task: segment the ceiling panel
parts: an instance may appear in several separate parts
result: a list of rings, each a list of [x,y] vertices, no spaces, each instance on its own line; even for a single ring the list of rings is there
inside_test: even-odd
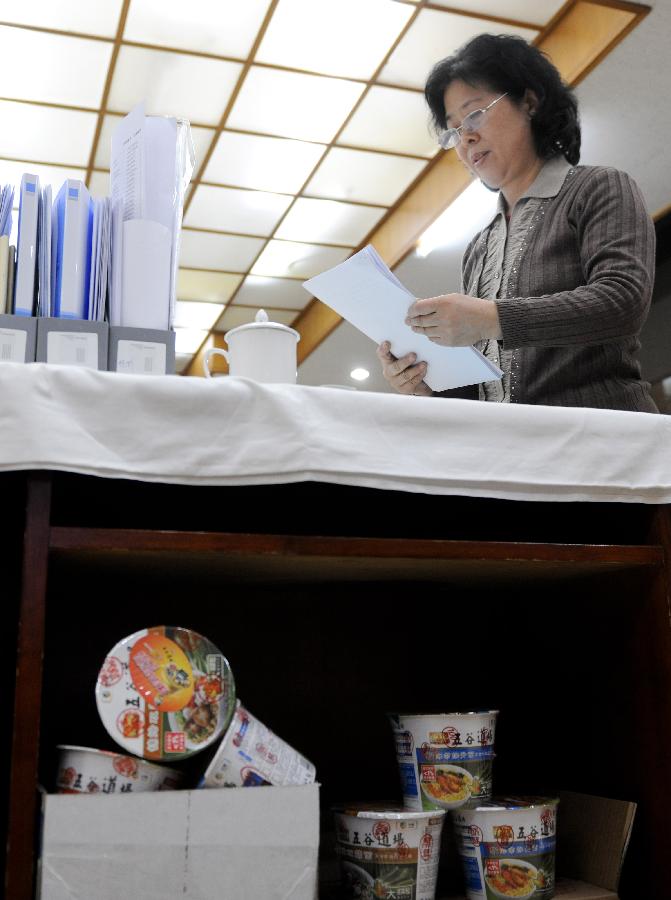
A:
[[[177,300],[175,307],[174,328],[211,329],[223,311],[223,306],[215,303],[186,300]]]
[[[181,300],[195,300],[223,304],[227,303],[243,280],[243,276],[234,274],[218,272],[210,272],[182,268],[178,270],[177,290],[177,298]]]
[[[16,159],[44,161],[87,167],[98,116],[94,113],[48,107],[31,104],[0,101],[0,155]]]
[[[205,125],[217,125],[235,86],[242,68],[240,63],[143,48],[123,46],[119,53],[107,107],[112,111],[126,113],[141,101],[145,101],[145,112],[149,115],[166,115],[180,117]]]
[[[436,62],[450,55],[470,39],[490,29],[492,24],[484,20],[425,8],[419,14],[381,72],[379,81],[416,88],[421,90],[431,69]],[[500,34],[516,34],[531,42],[537,35],[538,31],[497,23],[496,32]]]
[[[89,190],[94,197],[99,198],[111,195],[110,194],[110,173],[108,172],[94,171],[88,181]]]
[[[268,8],[270,0],[190,0],[186,4],[181,0],[134,0],[130,7],[124,35],[127,40],[243,59],[248,55]]]
[[[88,0],[21,0],[20,2],[3,3],[0,15],[3,21],[39,27],[103,36],[113,38],[116,32],[123,0],[106,0],[102,2],[93,3]]]
[[[271,240],[267,244],[259,258],[251,270],[251,274],[306,279],[345,260],[351,252],[347,249],[336,248],[304,243],[278,240]]]
[[[303,191],[306,195],[345,200],[351,200],[391,206],[426,166],[425,160],[401,157],[373,152],[332,147]]]
[[[193,355],[198,350],[209,334],[208,330],[177,328],[175,331],[175,348],[176,356],[183,354]]]
[[[356,111],[338,139],[337,143],[426,157],[432,157],[437,152],[438,146],[428,127],[429,116],[422,92],[374,86],[363,99]]]
[[[192,231],[184,228],[181,234],[181,242],[179,262],[180,266],[188,268],[214,269],[225,272],[245,273],[249,268],[264,244],[264,239]]]
[[[250,275],[245,278],[231,305],[242,305],[269,308],[269,307],[299,311],[303,309],[311,299],[311,295],[302,287],[301,281],[287,278],[275,278],[260,276]]]
[[[285,193],[298,192],[325,152],[326,146],[322,144],[310,143],[282,138],[267,137],[224,131],[220,135],[204,174],[203,181]]]
[[[288,195],[230,188],[200,185],[194,191],[194,196],[184,219],[185,226],[196,228],[205,228],[261,236],[270,236],[292,201],[292,197]]]
[[[280,0],[256,56],[256,61],[282,66],[351,78],[369,79],[381,63],[413,12],[412,7],[389,0],[323,0],[317,3],[312,0]]]
[[[321,243],[342,244],[353,248],[367,235],[386,212],[385,208],[356,205],[330,200],[299,198],[295,203],[275,233],[277,238],[296,241],[316,241]]]
[[[498,17],[516,20],[521,22],[545,25],[552,17],[564,5],[565,0],[519,0],[431,0],[433,5],[440,6]],[[496,32],[498,23],[491,23],[486,30]]]
[[[112,42],[85,39],[4,26],[0,26],[0,46],[2,50],[2,64],[0,68],[0,96],[9,99],[19,99],[92,108],[96,108],[100,103],[112,52]]]
[[[253,131],[310,141],[330,142],[363,92],[365,85],[351,81],[263,68],[253,66],[247,75],[228,120],[228,126],[240,130]]]

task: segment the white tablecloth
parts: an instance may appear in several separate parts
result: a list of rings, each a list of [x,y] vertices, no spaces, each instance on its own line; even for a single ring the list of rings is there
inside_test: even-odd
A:
[[[0,368],[0,471],[38,469],[58,470],[108,477],[193,485],[245,485],[315,481],[404,491],[524,500],[671,503],[671,417],[612,411],[493,404],[289,385],[264,385],[240,378],[141,377],[62,366],[1,363]]]

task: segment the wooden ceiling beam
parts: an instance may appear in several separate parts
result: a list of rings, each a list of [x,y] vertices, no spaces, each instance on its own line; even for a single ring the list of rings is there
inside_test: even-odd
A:
[[[540,35],[537,44],[551,59],[567,83],[574,87],[648,14],[650,7],[614,0],[579,0],[566,4],[547,30]],[[413,248],[422,234],[470,183],[471,177],[453,152],[439,154],[362,244],[372,244],[390,268],[397,265]],[[341,317],[314,298],[292,324],[301,335],[298,350],[298,362],[302,362],[325,340],[342,321]]]

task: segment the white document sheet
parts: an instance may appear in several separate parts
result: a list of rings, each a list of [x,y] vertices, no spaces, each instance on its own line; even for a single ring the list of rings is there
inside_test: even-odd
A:
[[[389,269],[372,246],[368,246],[337,266],[304,282],[302,286],[377,343],[387,340],[391,342],[391,352],[398,357],[414,351],[419,361],[426,361],[428,365],[425,381],[432,390],[439,391],[499,379],[503,373],[473,347],[444,347],[430,341],[427,337],[415,333],[404,322],[408,308],[415,298]]]
[[[167,330],[169,326],[169,299],[172,243],[170,230],[160,223],[147,220],[131,219],[123,223],[122,255],[123,253],[121,319],[124,326],[142,328]]]

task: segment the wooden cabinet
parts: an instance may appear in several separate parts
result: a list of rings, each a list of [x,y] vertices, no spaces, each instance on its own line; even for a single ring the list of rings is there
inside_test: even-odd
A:
[[[387,711],[500,708],[494,789],[527,793],[574,790],[640,802],[639,812],[620,890],[623,900],[670,897],[671,879],[663,863],[671,850],[671,831],[667,826],[671,779],[671,637],[669,595],[670,524],[668,508],[619,504],[521,503],[398,493],[311,483],[241,488],[190,488],[57,474],[7,475],[15,494],[25,491],[26,513],[19,595],[19,618],[6,871],[7,900],[29,900],[33,895],[39,783],[52,789],[57,742],[111,747],[92,700],[95,678],[102,659],[117,640],[139,628],[159,624],[184,625],[209,636],[230,659],[240,696],[251,711],[317,764],[324,805],[346,798],[398,798],[396,767]]]

